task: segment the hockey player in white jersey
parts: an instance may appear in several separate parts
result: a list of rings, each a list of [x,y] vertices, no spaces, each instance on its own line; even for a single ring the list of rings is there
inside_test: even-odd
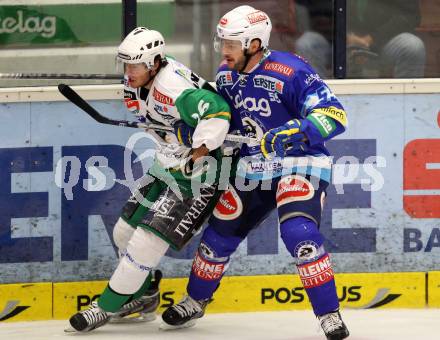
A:
[[[212,210],[220,195],[215,184],[202,185],[197,193],[192,191],[191,182],[195,176],[207,176],[204,172],[195,173],[192,163],[207,155],[221,159],[220,147],[223,143],[229,128],[230,112],[228,104],[200,77],[183,65],[164,55],[165,40],[159,32],[139,26],[129,34],[119,46],[117,58],[123,63],[125,76],[125,101],[127,108],[135,113],[141,121],[173,127],[176,132],[164,135],[154,134],[161,146],[157,151],[154,163],[146,176],[153,180],[140,187],[127,202],[119,219],[114,227],[113,236],[120,253],[120,261],[107,286],[98,300],[92,303],[88,309],[74,314],[69,321],[74,331],[87,332],[103,325],[112,319],[118,319],[135,312],[154,313],[159,303],[158,286],[160,275],[153,278],[154,269],[170,246],[178,251],[186,245],[201,226]],[[191,219],[189,228],[182,228],[180,223]],[[170,188],[170,181],[177,185]]]

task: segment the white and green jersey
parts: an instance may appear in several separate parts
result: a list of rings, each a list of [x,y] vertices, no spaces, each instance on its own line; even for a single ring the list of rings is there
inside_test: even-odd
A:
[[[202,88],[207,82],[182,64],[170,58],[167,58],[168,64],[160,70],[155,77],[150,90],[143,88],[133,89],[125,81],[124,94],[125,103],[128,109],[136,114],[141,121],[164,125],[172,127],[177,121],[182,120],[194,129],[192,148],[197,148],[204,144],[209,150],[214,150],[222,145],[228,131],[231,116],[229,107],[222,97],[215,93]]]

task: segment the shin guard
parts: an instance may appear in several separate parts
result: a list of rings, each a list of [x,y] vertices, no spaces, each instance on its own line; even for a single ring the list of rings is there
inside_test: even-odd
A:
[[[242,240],[242,238],[231,236],[223,236],[219,234],[212,228],[208,226],[204,233],[199,247],[193,262],[189,281],[187,289],[189,295],[195,300],[205,300],[211,298],[213,294],[219,285],[224,273],[227,269],[229,264],[229,257],[236,249]]]
[[[121,259],[109,282],[107,287],[101,296],[98,301],[98,305],[103,309],[110,312],[116,311],[134,295],[140,294],[147,289],[151,278],[150,274],[153,268],[157,266],[160,260],[168,249],[169,245],[157,236],[141,228],[137,228],[133,234],[129,242],[126,250],[122,255]]]
[[[324,240],[315,222],[305,217],[297,217],[286,220],[281,224],[281,236],[288,250],[296,260],[298,272],[300,276],[302,283],[307,293],[315,314],[322,315],[335,310],[339,309],[339,302],[337,297],[333,271],[328,254],[325,250],[323,244]]]

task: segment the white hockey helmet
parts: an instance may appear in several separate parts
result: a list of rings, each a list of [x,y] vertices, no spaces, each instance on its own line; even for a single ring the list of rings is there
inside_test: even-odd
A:
[[[161,33],[157,31],[148,29],[144,27],[138,27],[128,34],[119,46],[118,49],[117,59],[124,63],[132,64],[145,63],[150,70],[154,65],[154,60],[157,55],[164,59],[164,50],[165,44],[164,39]]]
[[[217,37],[221,39],[230,40],[236,40],[240,41],[242,45],[242,49],[248,49],[252,40],[258,38],[261,42],[261,47],[266,48],[268,47],[272,25],[270,19],[266,13],[247,5],[243,5],[232,10],[225,14],[220,20],[217,26]]]

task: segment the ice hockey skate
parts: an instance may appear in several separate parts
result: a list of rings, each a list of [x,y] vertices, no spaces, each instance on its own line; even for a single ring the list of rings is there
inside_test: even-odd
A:
[[[346,338],[349,336],[349,332],[340,315],[339,311],[335,311],[318,317],[321,326],[328,340],[341,340]]]
[[[162,278],[162,273],[158,269],[154,273],[154,277],[149,288],[144,295],[123,305],[119,311],[115,313],[106,312],[99,307],[97,302],[93,301],[87,310],[79,312],[72,316],[69,320],[71,327],[65,330],[67,332],[88,332],[104,325],[108,322],[114,323],[150,322],[156,319],[156,309],[158,308],[160,300],[159,289],[159,285]]]
[[[159,305],[159,293],[158,289],[155,293],[148,295],[144,295],[128,303],[123,305],[119,311],[115,313],[109,313],[102,310],[94,300],[88,309],[77,313],[71,317],[69,321],[71,326],[64,331],[69,332],[88,332],[104,325],[108,322],[113,323],[124,323],[147,322],[152,321],[156,319],[156,310]]]
[[[147,322],[152,321],[156,319],[156,310],[159,305],[159,291],[157,291],[152,295],[144,295],[139,298],[128,303],[122,306],[121,310],[110,317],[110,323],[122,323],[143,322]]]
[[[164,330],[171,329],[186,328],[194,326],[196,322],[199,318],[203,317],[208,300],[204,300],[198,301],[193,299],[189,296],[185,296],[179,303],[167,308],[162,315],[163,322],[159,327]]]
[[[113,313],[106,312],[99,307],[97,301],[93,301],[90,305],[88,309],[79,312],[73,315],[69,320],[71,327],[67,328],[64,332],[88,332],[102,326],[107,323],[110,319]]]
[[[154,277],[149,288],[144,295],[123,305],[119,311],[110,317],[110,323],[122,323],[145,322],[149,322],[156,319],[156,311],[160,303],[159,284],[162,278],[162,274],[160,270],[156,270],[154,273]]]

